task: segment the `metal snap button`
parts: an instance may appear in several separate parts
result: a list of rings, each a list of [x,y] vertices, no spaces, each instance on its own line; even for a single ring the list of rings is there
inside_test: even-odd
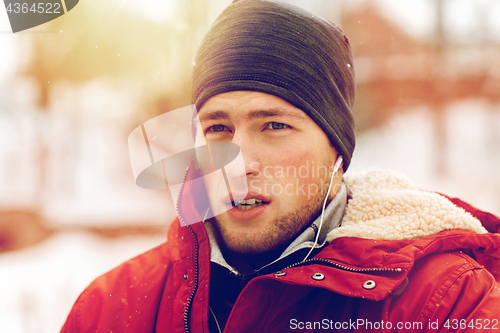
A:
[[[325,278],[324,274],[320,273],[315,273],[312,275],[312,279],[319,281],[323,280]]]
[[[368,280],[364,282],[363,287],[364,288],[368,290],[370,290],[376,287],[376,285],[375,281],[371,280]]]
[[[273,274],[275,277],[280,277],[286,275],[286,273],[282,271],[279,271]]]

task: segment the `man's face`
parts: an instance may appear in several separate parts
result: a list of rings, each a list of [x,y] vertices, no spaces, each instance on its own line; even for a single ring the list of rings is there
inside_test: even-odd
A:
[[[282,250],[320,214],[323,202],[329,185],[332,168],[338,153],[331,145],[326,135],[316,123],[304,112],[281,98],[264,93],[251,91],[234,91],[213,96],[200,108],[198,116],[207,142],[231,142],[239,145],[244,160],[245,170],[226,170],[227,177],[247,182],[248,190],[247,201],[240,204],[215,217],[215,225],[226,249],[237,254],[258,255],[271,251]],[[231,205],[231,199],[223,195],[227,186],[223,180],[208,179],[205,183],[212,206]],[[341,171],[335,175],[330,198],[337,192],[341,181]]]

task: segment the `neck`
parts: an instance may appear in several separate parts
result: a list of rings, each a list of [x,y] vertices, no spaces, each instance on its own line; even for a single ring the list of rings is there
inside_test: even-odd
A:
[[[275,250],[267,251],[266,253],[258,254],[243,254],[234,252],[227,249],[228,248],[221,249],[222,253],[228,264],[232,266],[242,274],[247,275],[253,274],[261,268],[269,264],[279,258],[284,249],[281,247]]]

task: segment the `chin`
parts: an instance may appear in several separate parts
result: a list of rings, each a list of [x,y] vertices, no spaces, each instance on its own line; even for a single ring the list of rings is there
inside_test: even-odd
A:
[[[283,242],[277,243],[273,242],[269,239],[265,240],[260,239],[256,241],[255,237],[248,237],[248,233],[242,237],[239,237],[235,235],[226,235],[222,235],[224,244],[226,249],[236,254],[256,256],[276,251],[283,246]]]

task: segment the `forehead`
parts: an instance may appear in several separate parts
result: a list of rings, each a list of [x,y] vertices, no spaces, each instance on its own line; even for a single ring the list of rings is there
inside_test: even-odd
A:
[[[279,97],[265,93],[254,91],[232,91],[219,94],[212,97],[206,101],[199,111],[198,117],[201,122],[212,120],[240,118],[242,117],[250,119],[270,117],[277,117],[294,118],[300,120],[307,120],[312,121],[306,113],[285,100]]]

